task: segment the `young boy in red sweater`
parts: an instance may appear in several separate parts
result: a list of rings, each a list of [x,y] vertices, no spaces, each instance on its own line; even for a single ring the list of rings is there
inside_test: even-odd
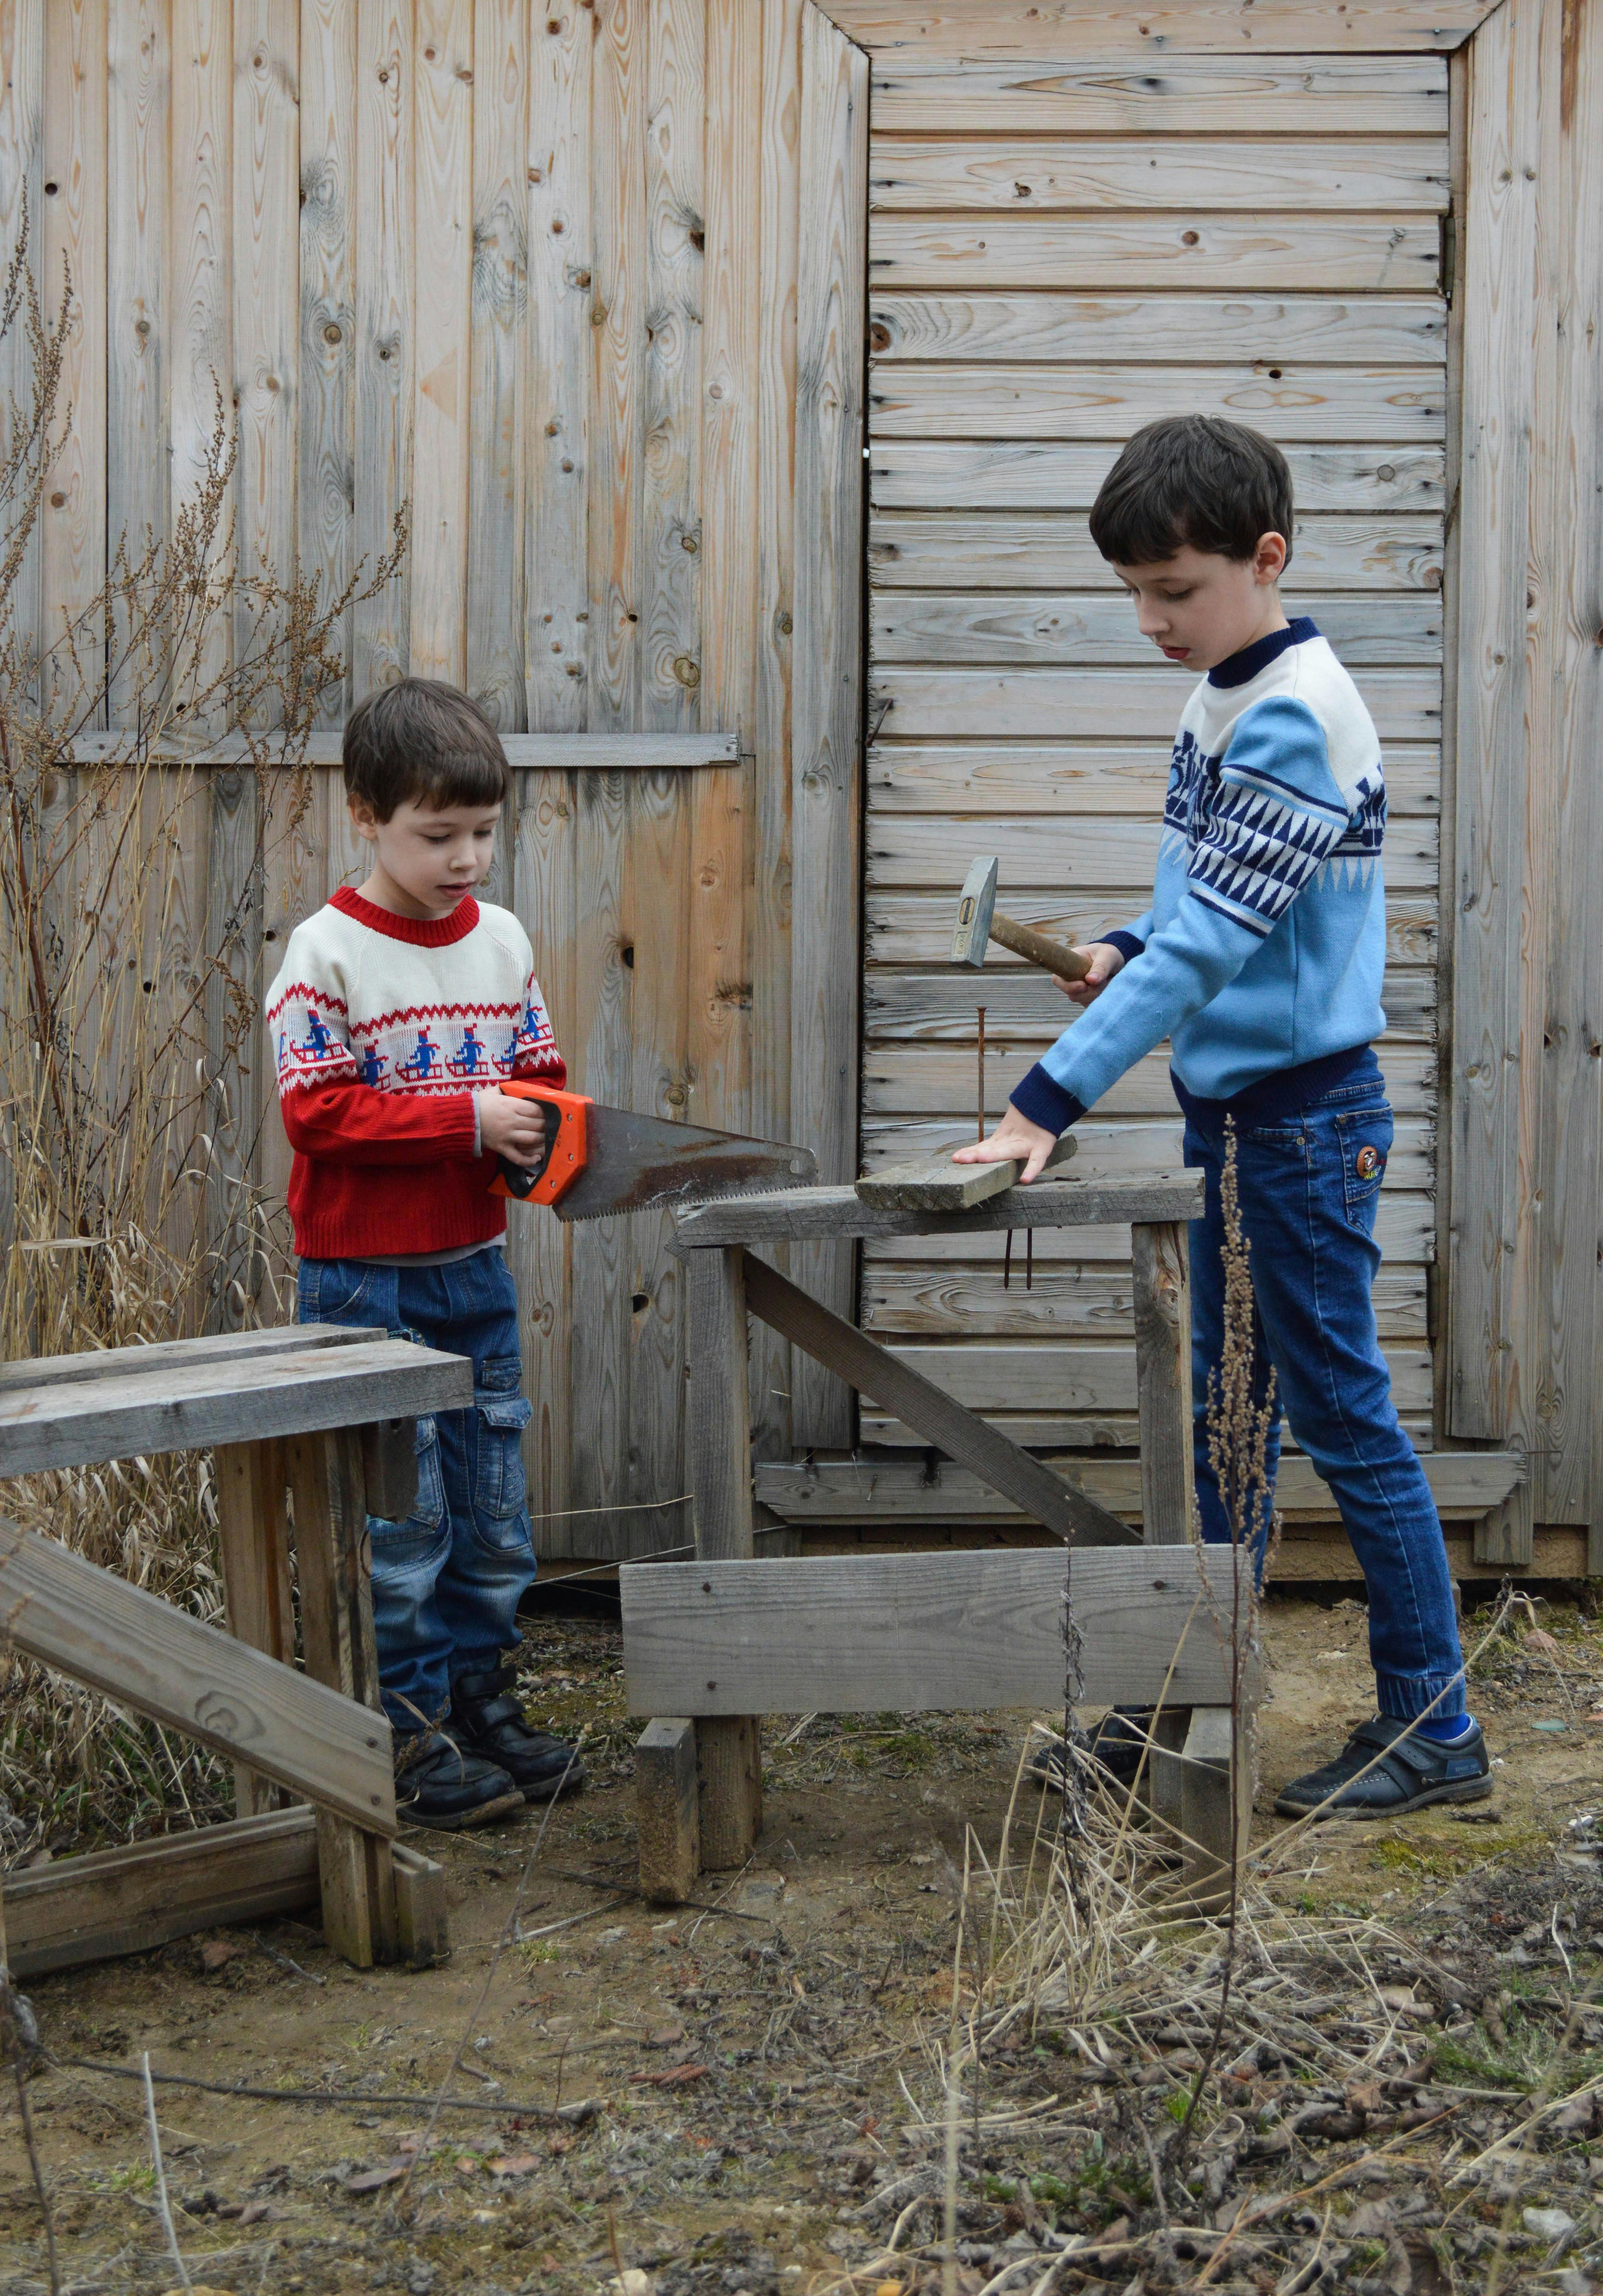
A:
[[[475,1406],[417,1422],[417,1500],[404,1523],[371,1518],[374,1605],[382,1702],[396,1734],[398,1794],[411,1820],[448,1830],[481,1824],[583,1782],[568,1745],[527,1726],[504,1652],[518,1644],[517,1603],[535,1575],[521,1444],[531,1407],[522,1396],[516,1293],[504,1259],[505,1200],[489,1193],[498,1158],[532,1166],[544,1152],[545,1119],[538,1104],[503,1095],[502,1079],[565,1080],[525,935],[514,915],[472,898],[489,868],[510,773],[497,732],[475,702],[441,682],[407,677],[374,693],[350,715],[343,737],[344,779],[353,826],[371,852],[371,873],[294,930],[266,1004],[286,1133],[295,1155],[288,1195],[299,1256],[298,1320],[382,1328],[473,1360]]]

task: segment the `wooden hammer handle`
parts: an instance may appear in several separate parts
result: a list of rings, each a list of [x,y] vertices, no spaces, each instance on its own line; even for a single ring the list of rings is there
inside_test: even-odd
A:
[[[991,918],[991,937],[1001,945],[1066,981],[1077,981],[1084,978],[1091,968],[1089,960],[1038,931],[996,912]]]

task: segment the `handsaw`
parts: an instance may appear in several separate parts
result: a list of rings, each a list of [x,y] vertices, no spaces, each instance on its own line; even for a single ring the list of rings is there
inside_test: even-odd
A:
[[[563,1222],[577,1222],[672,1203],[697,1202],[725,1195],[813,1182],[818,1175],[813,1153],[792,1145],[711,1130],[606,1106],[586,1096],[526,1080],[502,1083],[502,1092],[544,1104],[547,1131],[545,1155],[533,1168],[522,1168],[502,1158],[491,1191],[521,1201],[547,1204]]]

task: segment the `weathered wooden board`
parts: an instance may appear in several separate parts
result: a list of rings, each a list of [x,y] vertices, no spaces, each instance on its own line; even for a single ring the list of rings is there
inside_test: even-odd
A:
[[[851,1187],[822,1186],[728,1199],[703,1205],[678,1217],[678,1248],[744,1243],[767,1251],[773,1244],[835,1235],[843,1238],[994,1232],[1012,1226],[1076,1227],[1144,1219],[1188,1219],[1200,1214],[1202,1179],[1177,1168],[1163,1176],[1088,1187],[1080,1181],[1042,1182],[1011,1191],[963,1212],[937,1214],[879,1209],[864,1204]]]
[[[1160,817],[1124,820],[1100,815],[1078,824],[1044,824],[1032,816],[990,818],[982,833],[966,831],[965,842],[955,844],[949,824],[938,816],[906,814],[870,821],[866,840],[866,880],[871,889],[951,885],[955,897],[976,849],[999,857],[1004,898],[1011,900],[1013,886],[1065,877],[1084,884],[1151,889],[1162,826]],[[952,702],[946,731],[958,730],[950,719],[972,709],[977,718],[980,695],[1005,688],[1016,719],[1024,713],[1017,693],[1031,695],[1031,715],[1046,716],[1046,708],[1032,699],[1052,686],[1066,695],[1085,689],[1107,695],[1118,673],[1085,673],[1082,679],[1045,671],[1021,672],[1011,677],[957,671],[922,673],[887,668],[875,679],[882,701],[889,694],[935,718],[939,693]],[[1434,887],[1437,873],[1438,832],[1434,821],[1416,816],[1398,824],[1388,834],[1385,851],[1387,884],[1405,892]],[[1362,680],[1363,690],[1383,707],[1390,697],[1400,718],[1410,702],[1426,706],[1434,680],[1403,672],[1375,672]],[[1154,676],[1153,687],[1172,702],[1182,698],[1161,672]],[[1132,676],[1122,683],[1136,689],[1141,682]]]
[[[1034,52],[1003,61],[972,45],[959,61],[947,53],[930,59],[905,53],[911,40],[876,54],[872,76],[875,127],[881,135],[947,132],[958,119],[974,133],[1025,135],[1073,130],[1088,135],[1194,135],[1204,123],[1210,134],[1355,134],[1395,136],[1443,132],[1448,114],[1446,60],[1425,55],[1298,53],[1280,62],[1271,49],[1249,54],[1210,53],[1198,44],[1199,11],[1187,8],[1173,45],[1159,48],[1148,12],[1143,10],[1139,62],[1119,54],[1107,36],[1124,30],[1118,18],[1105,11],[1096,31],[1097,53],[1081,56],[1067,40],[1048,45],[1045,18]]]
[[[1131,1332],[1131,1288],[1128,1268],[1043,1262],[1039,1242],[1031,1286],[1025,1289],[1023,1267],[1015,1264],[1006,1284],[1001,1249],[993,1248],[985,1265],[867,1260],[861,1281],[862,1326],[885,1344],[893,1337],[924,1337],[962,1341],[979,1331],[998,1338],[1128,1338]],[[1424,1342],[1427,1336],[1426,1273],[1421,1267],[1393,1264],[1384,1267],[1371,1291],[1379,1330],[1385,1338]]]
[[[950,895],[875,890],[867,902],[867,947],[875,965],[949,965]],[[1056,939],[1081,945],[1130,922],[1150,898],[1150,882],[1137,878],[1109,893],[1054,894],[1009,889],[1010,911]],[[1391,968],[1426,965],[1434,961],[1438,919],[1435,901],[1426,890],[1388,898],[1387,939],[1388,988]],[[1007,1004],[1007,997],[1026,994],[1020,983],[1028,977],[1041,1012],[1059,1011],[1059,991],[1041,982],[1038,972],[998,947],[988,952],[984,977],[1001,985],[1001,1013],[1038,1008]],[[926,978],[930,996],[944,996],[965,984],[963,975],[949,970]],[[874,993],[892,996],[897,993],[889,976],[874,972]],[[978,849],[981,832],[965,819],[964,825]]]
[[[501,734],[503,746],[513,771],[670,773],[737,763],[740,752],[736,735],[711,731],[651,734]],[[139,751],[155,760],[226,766],[259,763],[270,773],[280,765],[275,736],[222,734],[163,740]],[[74,760],[86,766],[128,755],[127,734],[82,734],[74,744]],[[302,760],[313,767],[335,768],[341,765],[342,735],[323,732],[308,737]]]
[[[1134,1348],[1120,1342],[1064,1341],[1048,1344],[1001,1343],[987,1341],[950,1347],[894,1343],[888,1351],[969,1409],[990,1417],[1016,1413],[1043,1417],[1055,1413],[1134,1413],[1137,1403]],[[1431,1360],[1427,1349],[1398,1341],[1383,1349],[1392,1376],[1393,1398],[1400,1410],[1428,1413],[1431,1401]]]
[[[976,227],[957,218],[892,215],[877,217],[868,262],[873,289],[1072,289],[1077,291],[1192,289],[1200,291],[1426,292],[1437,283],[1441,244],[1435,221],[1402,214],[1360,217],[1236,216],[1196,208],[1171,216],[1097,214],[1068,231],[1049,217],[993,217]]]
[[[1093,545],[1085,520],[1048,512],[880,512],[870,521],[868,563],[875,589],[1086,588],[1122,594],[1112,570]],[[1293,606],[1311,592],[1311,610],[1324,627],[1333,591],[1361,594],[1345,605],[1350,619],[1372,634],[1379,619],[1373,592],[1441,591],[1443,524],[1438,516],[1392,512],[1377,517],[1322,514],[1296,520],[1292,572],[1284,579],[1283,594]]]
[[[294,1324],[219,1334],[202,1342],[178,1341],[0,1362],[0,1395],[11,1390],[77,1384],[84,1381],[166,1373],[195,1365],[202,1358],[234,1364],[258,1357],[325,1347],[342,1347],[372,1342],[388,1335],[380,1328]]]
[[[881,440],[875,433],[870,443],[870,488],[875,507],[1066,510],[1088,511],[1120,451],[1117,443],[1060,443],[1039,440],[942,441]],[[1362,512],[1394,509],[1419,511],[1443,508],[1444,461],[1441,449],[1431,446],[1299,446],[1294,442],[1286,451],[1299,511]]]
[[[1035,813],[1040,816],[1137,813],[1162,809],[1169,779],[1170,752],[1157,742],[1003,740],[958,743],[879,742],[870,746],[867,765],[868,793],[875,812],[938,813],[945,816]],[[1389,744],[1385,758],[1389,819],[1418,814],[1434,816],[1441,809],[1440,752],[1434,744]]]
[[[988,1046],[1023,1053],[1049,1045],[1067,1023],[1072,1012],[1051,978],[1023,964],[1004,970],[988,963],[981,974],[958,967],[940,973],[892,971],[873,962],[864,976],[864,1025],[869,1059],[889,1042],[933,1045],[977,1042],[976,1006],[985,1006]],[[1389,1037],[1434,1040],[1437,1011],[1437,974],[1429,962],[1388,968],[1382,986]],[[1411,937],[1407,919],[1396,922],[1391,939],[1393,947]],[[1434,916],[1419,933],[1427,956],[1434,939]],[[871,929],[868,947],[874,952],[881,936]],[[925,897],[927,907],[939,913],[937,897]],[[1118,918],[1110,918],[1103,931],[1116,927]]]
[[[1290,358],[1323,365],[1441,365],[1444,354],[1447,314],[1440,297],[1303,295],[1078,294],[1066,291],[989,292],[982,294],[892,292],[879,288],[869,296],[868,341],[875,369],[901,359],[1106,360],[1114,349],[1122,359],[1171,360],[1179,343],[1191,363],[1245,364],[1268,370]]]
[[[1270,211],[1444,211],[1449,201],[1446,121],[1438,135],[1319,137],[1317,133],[1188,139],[1178,165],[1139,139],[1079,135],[1021,137],[1016,126],[988,135],[945,133],[916,136],[881,129],[875,136],[869,201],[873,212],[999,210],[1008,212],[1192,209]]]
[[[1076,1125],[1076,1172],[1086,1184],[1116,1184],[1123,1175],[1139,1183],[1180,1168],[1183,1127],[1178,1118],[1102,1122],[1094,1114]],[[974,1137],[972,1118],[964,1119],[866,1118],[863,1126],[863,1162],[865,1169],[954,1150]],[[1434,1179],[1434,1128],[1432,1119],[1404,1118],[1396,1122],[1394,1142],[1387,1161],[1387,1178],[1396,1187],[1431,1187]]]
[[[1125,437],[1182,403],[1190,410],[1244,423],[1285,440],[1317,441],[1336,438],[1401,446],[1438,442],[1444,434],[1444,388],[1441,370],[1290,365],[1245,370],[1231,365],[1157,367],[1083,362],[1060,366],[995,361],[982,365],[903,362],[874,370],[868,402],[875,439],[903,438],[1087,439]]]
[[[994,1268],[999,1281],[1003,1251],[1002,1241],[991,1234],[956,1232],[921,1236],[915,1232],[871,1240],[864,1250],[864,1284],[869,1295],[883,1269],[910,1264],[937,1263],[948,1268]],[[1378,1198],[1376,1239],[1389,1264],[1428,1264],[1434,1258],[1434,1212],[1427,1195],[1386,1185]],[[1048,1226],[1035,1229],[1034,1259],[1037,1268],[1056,1265],[1124,1267],[1130,1257],[1128,1221],[1124,1225],[1080,1226],[1056,1233]]]
[[[1155,736],[1170,740],[1190,685],[1185,677],[1155,667],[1147,673],[1107,670],[1065,671],[1030,668],[1006,671],[911,668],[888,665],[876,670],[870,688],[869,723],[882,733],[903,737],[994,737],[1002,725],[1019,736]],[[1376,670],[1364,673],[1357,682],[1383,740],[1436,740],[1441,729],[1441,675],[1432,670]]]
[[[373,1835],[395,1833],[395,1806],[390,1727],[382,1716],[187,1615],[50,1539],[0,1519],[0,1601],[5,1636],[18,1650],[267,1775]]]
[[[232,1356],[195,1341],[202,1359],[186,1358],[183,1367],[8,1390],[0,1394],[0,1475],[333,1427],[469,1406],[473,1399],[472,1367],[466,1358],[443,1356],[402,1341],[357,1336],[355,1345],[331,1345],[316,1341],[297,1349]]]
[[[1494,4],[1488,0],[1349,0],[1334,11],[1318,0],[1167,0],[1163,7],[1110,10],[1098,0],[955,0],[907,8],[895,0],[830,0],[842,28],[875,53],[882,71],[945,70],[949,89],[956,59],[1029,58],[1037,67],[1056,49],[1056,69],[1093,49],[1105,71],[1122,63],[1162,88],[1175,50],[1181,64],[1224,52],[1239,58],[1249,41],[1259,72],[1272,75],[1278,56],[1298,57],[1297,81],[1319,86],[1337,57],[1351,56],[1376,74],[1392,62],[1428,70],[1427,51],[1451,52],[1469,38]]]
[[[61,0],[49,10],[44,49],[42,141],[35,193],[49,185],[34,213],[42,261],[37,266],[46,307],[53,303],[67,265],[77,291],[62,375],[62,400],[72,408],[72,423],[58,450],[42,512],[41,562],[42,617],[46,634],[53,641],[68,619],[81,615],[102,585],[106,563],[107,345],[107,170],[108,29],[105,0]],[[14,329],[5,355],[21,352],[21,331]]]
[[[947,1212],[966,1210],[1017,1185],[1023,1161],[959,1165],[944,1158],[901,1166],[884,1167],[859,1178],[854,1187],[859,1201],[881,1209]],[[1073,1159],[1077,1144],[1070,1134],[1055,1143],[1042,1170],[1053,1170]]]
[[[907,1115],[974,1115],[976,1092],[976,1056],[972,1049],[869,1041],[864,1052],[864,1111],[866,1118]],[[1425,1044],[1381,1039],[1378,1051],[1389,1100],[1399,1118],[1411,1118],[1432,1112],[1435,1103],[1437,1060],[1434,1047]],[[1135,1062],[1097,1104],[1097,1116],[1107,1119],[1139,1116],[1172,1117],[1175,1103],[1166,1052],[1157,1051]],[[1008,1083],[1019,1079],[1029,1059],[1040,1056],[1078,1016],[1075,1008],[1061,998],[1062,1018],[1056,1031],[1011,1050],[995,1077],[999,1104]],[[879,1170],[857,1183],[859,1195],[884,1184],[888,1175]],[[975,1003],[984,1001],[983,973],[971,975]],[[952,1177],[984,1169],[978,1166],[948,1167]]]
[[[870,654],[875,664],[1073,666],[1139,667],[1154,661],[1154,642],[1142,635],[1129,599],[1085,593],[982,591],[951,589],[880,592],[870,602]],[[1440,595],[1393,596],[1379,609],[1372,596],[1321,597],[1317,609],[1318,624],[1347,668],[1438,665],[1442,655],[1443,617]],[[946,569],[947,578],[963,579],[958,563]]]
[[[1083,1643],[1084,1696],[1092,1703],[1218,1702],[1229,1667],[1229,1635],[1234,1555],[1187,1547],[1171,1552],[997,1553],[637,1566],[621,1575],[628,1702],[631,1713],[896,1712],[1061,1705],[1064,1686],[1063,1603],[1066,1574]]]

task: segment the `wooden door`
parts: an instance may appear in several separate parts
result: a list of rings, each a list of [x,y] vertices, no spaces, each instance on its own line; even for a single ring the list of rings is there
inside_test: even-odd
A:
[[[957,890],[974,853],[997,853],[1007,910],[1064,939],[1089,939],[1147,906],[1173,726],[1191,681],[1157,659],[1089,540],[1085,513],[1122,444],[1147,419],[1180,411],[1218,412],[1263,430],[1288,455],[1299,517],[1286,604],[1314,617],[1354,674],[1382,734],[1389,783],[1387,1033],[1380,1047],[1398,1125],[1381,1210],[1380,1326],[1404,1423],[1426,1445],[1434,1428],[1426,1272],[1435,1247],[1435,1044],[1448,319],[1442,265],[1451,178],[1449,62],[1438,54],[1186,53],[1183,20],[1155,70],[1150,60],[875,58],[871,112],[869,252],[870,684],[866,852],[864,1157],[869,1164],[974,1136],[978,1004],[986,1006],[985,1105],[991,1115],[1071,1014],[1051,981],[993,947],[982,975],[947,964]],[[1128,1236],[1112,1230],[1038,1245],[1033,1283],[1004,1289],[1000,1246],[989,1239],[875,1248],[862,1267],[863,1323],[1026,1443],[1090,1447],[1136,1440]],[[1180,1131],[1162,1050],[1138,1065],[1078,1129],[1081,1175],[1175,1166]],[[864,1440],[910,1443],[910,1433],[865,1405]]]

